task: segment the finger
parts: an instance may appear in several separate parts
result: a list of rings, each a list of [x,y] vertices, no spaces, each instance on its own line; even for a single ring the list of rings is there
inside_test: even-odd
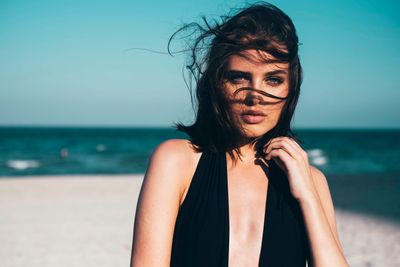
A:
[[[289,142],[293,144],[295,146],[300,150],[304,150],[301,146],[294,138],[288,137]]]
[[[267,147],[270,144],[274,142],[281,141],[288,141],[290,144],[292,141],[293,140],[288,137],[277,137],[272,139],[271,139],[263,146]]]
[[[276,150],[272,150],[270,154],[268,156],[269,160],[271,158],[282,168],[286,171],[287,171],[287,165],[288,163],[291,159],[291,157],[285,150],[281,149],[274,149]]]
[[[292,156],[297,158],[298,157],[306,157],[307,155],[307,153],[292,139],[288,137],[279,137],[272,140],[271,139],[271,144],[273,143],[277,143],[277,142],[281,143],[285,146],[292,148],[291,153]],[[270,151],[267,147],[266,152],[266,153],[270,152]]]
[[[289,138],[287,139],[289,143],[295,147],[298,152],[300,156],[302,156],[305,161],[308,161],[308,155],[306,151],[292,138]]]
[[[265,153],[268,157],[273,151],[278,150],[283,150],[289,155],[293,158],[295,158],[297,152],[289,145],[288,144],[281,141],[275,141],[269,145]]]
[[[292,157],[297,157],[299,153],[299,152],[296,147],[289,143],[287,140],[283,139],[277,139],[273,141],[271,141],[271,142],[265,150],[266,155],[267,154],[271,152],[271,150],[279,148],[286,150]]]

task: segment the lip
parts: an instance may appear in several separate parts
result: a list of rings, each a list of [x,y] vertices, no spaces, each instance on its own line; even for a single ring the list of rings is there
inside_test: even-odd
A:
[[[266,116],[266,114],[260,110],[247,110],[243,112],[242,111],[242,115],[251,115],[262,116]]]
[[[265,119],[266,115],[262,111],[256,110],[246,110],[248,111],[244,111],[241,115],[243,121],[249,124],[256,124],[260,123]]]

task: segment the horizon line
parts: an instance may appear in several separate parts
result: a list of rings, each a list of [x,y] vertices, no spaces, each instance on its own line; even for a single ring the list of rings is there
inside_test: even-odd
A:
[[[167,129],[176,130],[173,125],[92,125],[70,124],[49,125],[43,124],[24,124],[26,125],[18,124],[0,124],[0,128],[55,128],[75,128],[98,129]],[[400,130],[400,127],[364,126],[359,127],[337,126],[299,126],[291,128],[294,130],[396,130]]]

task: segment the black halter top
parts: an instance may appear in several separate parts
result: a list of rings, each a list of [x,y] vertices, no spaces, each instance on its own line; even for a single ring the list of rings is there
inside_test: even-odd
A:
[[[227,165],[225,152],[206,152],[202,153],[184,201],[179,209],[174,231],[170,267],[228,267],[229,249],[229,219]],[[284,172],[271,160],[269,164],[269,177],[265,209],[263,234],[258,266],[267,267],[305,267],[310,254],[308,241],[300,208],[297,201],[291,195],[287,178]]]

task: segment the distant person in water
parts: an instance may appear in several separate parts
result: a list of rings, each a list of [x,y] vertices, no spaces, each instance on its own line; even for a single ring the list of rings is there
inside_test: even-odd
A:
[[[66,148],[62,148],[60,151],[60,158],[65,159],[68,157],[69,153],[68,149]]]
[[[195,122],[188,126],[178,123],[175,127],[189,135],[189,140],[171,139],[159,144],[152,154],[142,185],[136,211],[131,259],[131,267],[161,266],[184,267],[200,267],[289,266],[340,267],[348,266],[339,240],[335,219],[334,208],[326,178],[322,172],[309,164],[308,157],[291,128],[290,124],[299,96],[302,77],[302,70],[298,54],[299,43],[295,28],[290,18],[276,6],[266,3],[257,3],[243,8],[231,16],[222,16],[222,22],[209,23],[204,17],[205,27],[195,23],[186,25],[173,34],[169,43],[179,33],[188,30],[193,34],[193,29],[200,31],[191,48],[191,60],[187,67],[195,79],[197,110]]]

